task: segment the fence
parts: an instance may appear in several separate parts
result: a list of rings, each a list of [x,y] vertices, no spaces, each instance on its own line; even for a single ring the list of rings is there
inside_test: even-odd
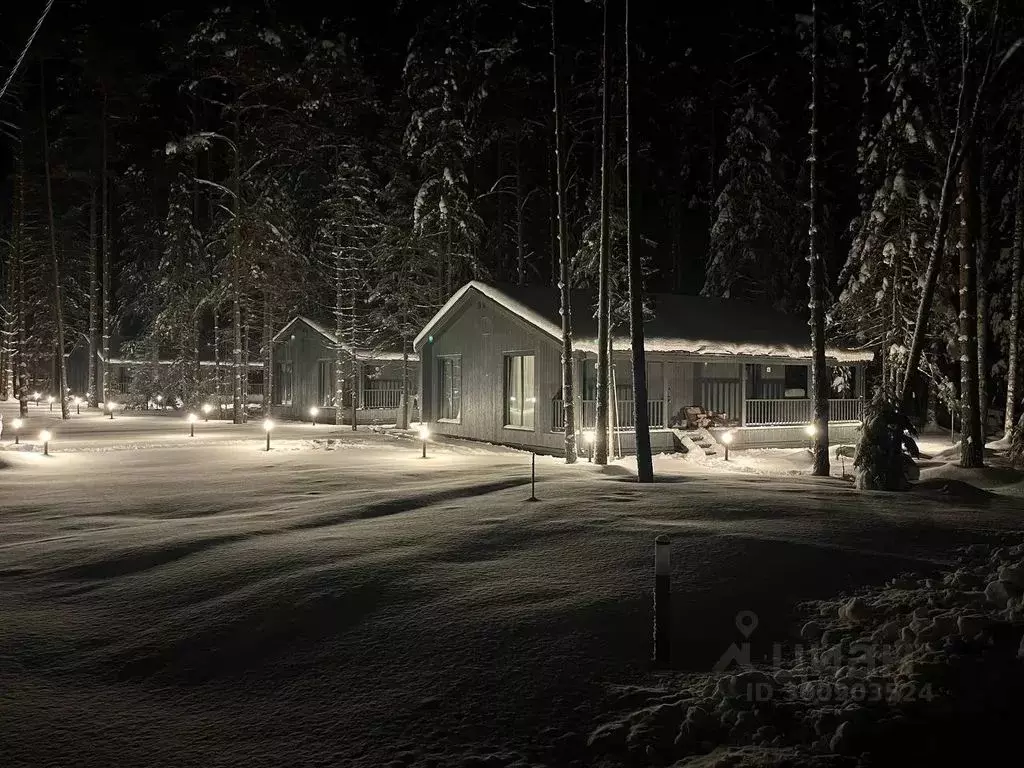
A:
[[[813,415],[812,400],[803,398],[792,399],[755,399],[746,401],[746,425],[753,426],[797,425],[810,423]],[[859,398],[829,399],[829,420],[836,422],[861,420],[863,412],[863,400]]]

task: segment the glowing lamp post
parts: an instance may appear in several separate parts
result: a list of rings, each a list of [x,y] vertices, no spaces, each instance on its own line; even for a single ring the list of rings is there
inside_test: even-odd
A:
[[[22,427],[24,422],[21,418],[15,418],[12,422],[13,427],[15,435],[15,440],[14,442],[17,446],[20,442],[20,431]]]
[[[317,417],[319,413],[319,409],[315,406],[314,406],[309,409],[309,414],[311,418],[312,422],[312,426],[316,427],[317,421]]]
[[[51,432],[47,430],[44,430],[40,432],[39,438],[42,443],[44,448],[44,456],[49,456],[48,449],[49,442],[52,437]]]
[[[34,392],[32,396],[36,406],[38,407],[39,406],[40,394],[39,392]]]
[[[588,461],[592,463],[595,437],[595,432],[592,430],[585,430],[583,433],[584,442],[588,445]]]
[[[422,458],[427,459],[427,441],[430,435],[429,428],[425,425],[421,425],[418,430],[418,434],[422,444]]]
[[[106,406],[110,419],[113,420],[115,411],[118,406],[117,402],[111,401],[107,401]]]
[[[50,395],[47,398],[48,403],[49,407],[49,411],[52,412],[53,410],[54,396]]]
[[[187,418],[190,426],[190,437],[194,437],[194,427],[197,420],[197,416],[193,413],[189,413]]]
[[[76,407],[76,415],[80,415],[80,406],[82,401],[80,397],[76,396],[72,399]]]
[[[204,415],[204,421],[207,422],[209,421],[209,415],[213,407],[208,403],[204,403],[202,406],[202,411]]]
[[[804,430],[811,443],[811,449],[813,453],[814,441],[818,434],[818,428],[813,422],[805,426]]]
[[[265,431],[266,435],[266,451],[271,451],[271,432],[274,427],[274,422],[270,419],[265,419],[263,423],[263,427]]]
[[[729,449],[730,445],[733,441],[734,437],[732,432],[725,432],[721,437],[721,441],[724,446],[725,450],[724,460],[727,461],[729,460]]]

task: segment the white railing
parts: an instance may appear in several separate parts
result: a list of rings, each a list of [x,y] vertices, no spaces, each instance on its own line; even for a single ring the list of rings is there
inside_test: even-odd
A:
[[[596,422],[596,400],[581,400],[582,412],[577,412],[577,429],[594,429]],[[616,404],[618,421],[618,428],[623,429],[631,429],[635,426],[634,421],[633,400],[618,400]],[[647,406],[649,426],[653,428],[661,428],[665,426],[665,413],[664,400],[648,400]],[[564,432],[564,410],[562,400],[557,398],[553,403],[553,409],[552,432]],[[609,418],[613,417],[610,412]]]
[[[746,401],[746,425],[751,426],[776,426],[806,424],[812,420],[812,400],[804,398],[791,398],[789,399],[755,399]],[[829,400],[829,419],[834,422],[849,421],[859,421],[863,413],[863,400],[859,398],[837,398]]]
[[[396,409],[400,407],[402,394],[401,390],[378,390],[368,389],[363,392],[362,408],[367,409]]]

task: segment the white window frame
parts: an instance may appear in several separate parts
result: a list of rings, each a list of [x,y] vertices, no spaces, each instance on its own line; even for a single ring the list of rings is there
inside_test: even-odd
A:
[[[457,354],[437,355],[438,366],[437,373],[437,398],[439,419],[436,420],[440,423],[448,423],[461,424],[463,407],[462,370],[462,354]],[[445,406],[444,375],[445,365],[454,363],[454,361],[458,361],[458,381],[455,382],[454,373],[454,366],[452,379],[453,383],[452,389],[454,394],[456,383],[459,395],[458,417],[442,416]]]
[[[535,432],[538,421],[538,402],[536,394],[537,386],[537,363],[535,351],[530,350],[505,352],[503,356],[502,418],[504,429],[531,432]],[[527,392],[524,384],[522,395],[524,403],[528,397],[533,400],[532,424],[528,425],[513,423],[509,406],[510,392],[510,373],[514,364],[513,361],[518,359],[520,367],[520,377],[523,378],[523,362],[526,358],[532,358],[532,391]],[[521,404],[520,409],[520,419],[524,410]]]

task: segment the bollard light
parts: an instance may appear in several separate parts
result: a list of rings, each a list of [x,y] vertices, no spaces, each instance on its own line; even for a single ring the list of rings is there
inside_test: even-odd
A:
[[[190,426],[190,437],[194,437],[194,427],[197,420],[197,416],[193,413],[189,413],[187,418]]]
[[[426,449],[427,441],[430,435],[429,428],[425,425],[421,425],[418,429],[419,438],[422,444],[422,458],[427,458],[427,454]]]
[[[23,425],[23,420],[20,418],[16,418],[12,420],[12,424],[15,434],[15,445],[20,444],[20,431]]]
[[[729,460],[729,446],[733,441],[734,437],[732,432],[726,432],[720,437],[721,441],[725,448],[725,453],[724,460],[727,461]]]
[[[805,426],[804,430],[806,435],[811,438],[817,437],[817,426],[812,423]]]
[[[48,444],[52,437],[51,433],[47,430],[41,430],[39,437],[40,440],[43,444],[44,448],[44,455],[48,457]]]
[[[49,411],[52,412],[53,410],[54,396],[50,395],[47,398],[48,403],[49,407]]]
[[[208,403],[204,403],[202,406],[202,411],[204,415],[204,421],[209,422],[209,415],[213,407]]]
[[[35,403],[37,407],[39,406],[40,394],[39,392],[34,392],[32,396]]]
[[[113,420],[114,416],[114,412],[118,406],[117,402],[111,401],[106,402],[106,406],[110,419]]]
[[[82,401],[80,397],[76,396],[72,399],[76,407],[76,414],[80,416],[80,406]]]
[[[316,426],[317,421],[317,417],[319,413],[319,409],[315,406],[314,406],[309,409],[309,414],[311,418],[312,422],[312,426]]]
[[[592,430],[584,430],[583,435],[584,441],[588,447],[588,461],[592,463],[595,437],[595,432]]]
[[[271,451],[271,432],[274,427],[274,423],[270,418],[263,420],[263,427],[266,433],[266,451]]]

